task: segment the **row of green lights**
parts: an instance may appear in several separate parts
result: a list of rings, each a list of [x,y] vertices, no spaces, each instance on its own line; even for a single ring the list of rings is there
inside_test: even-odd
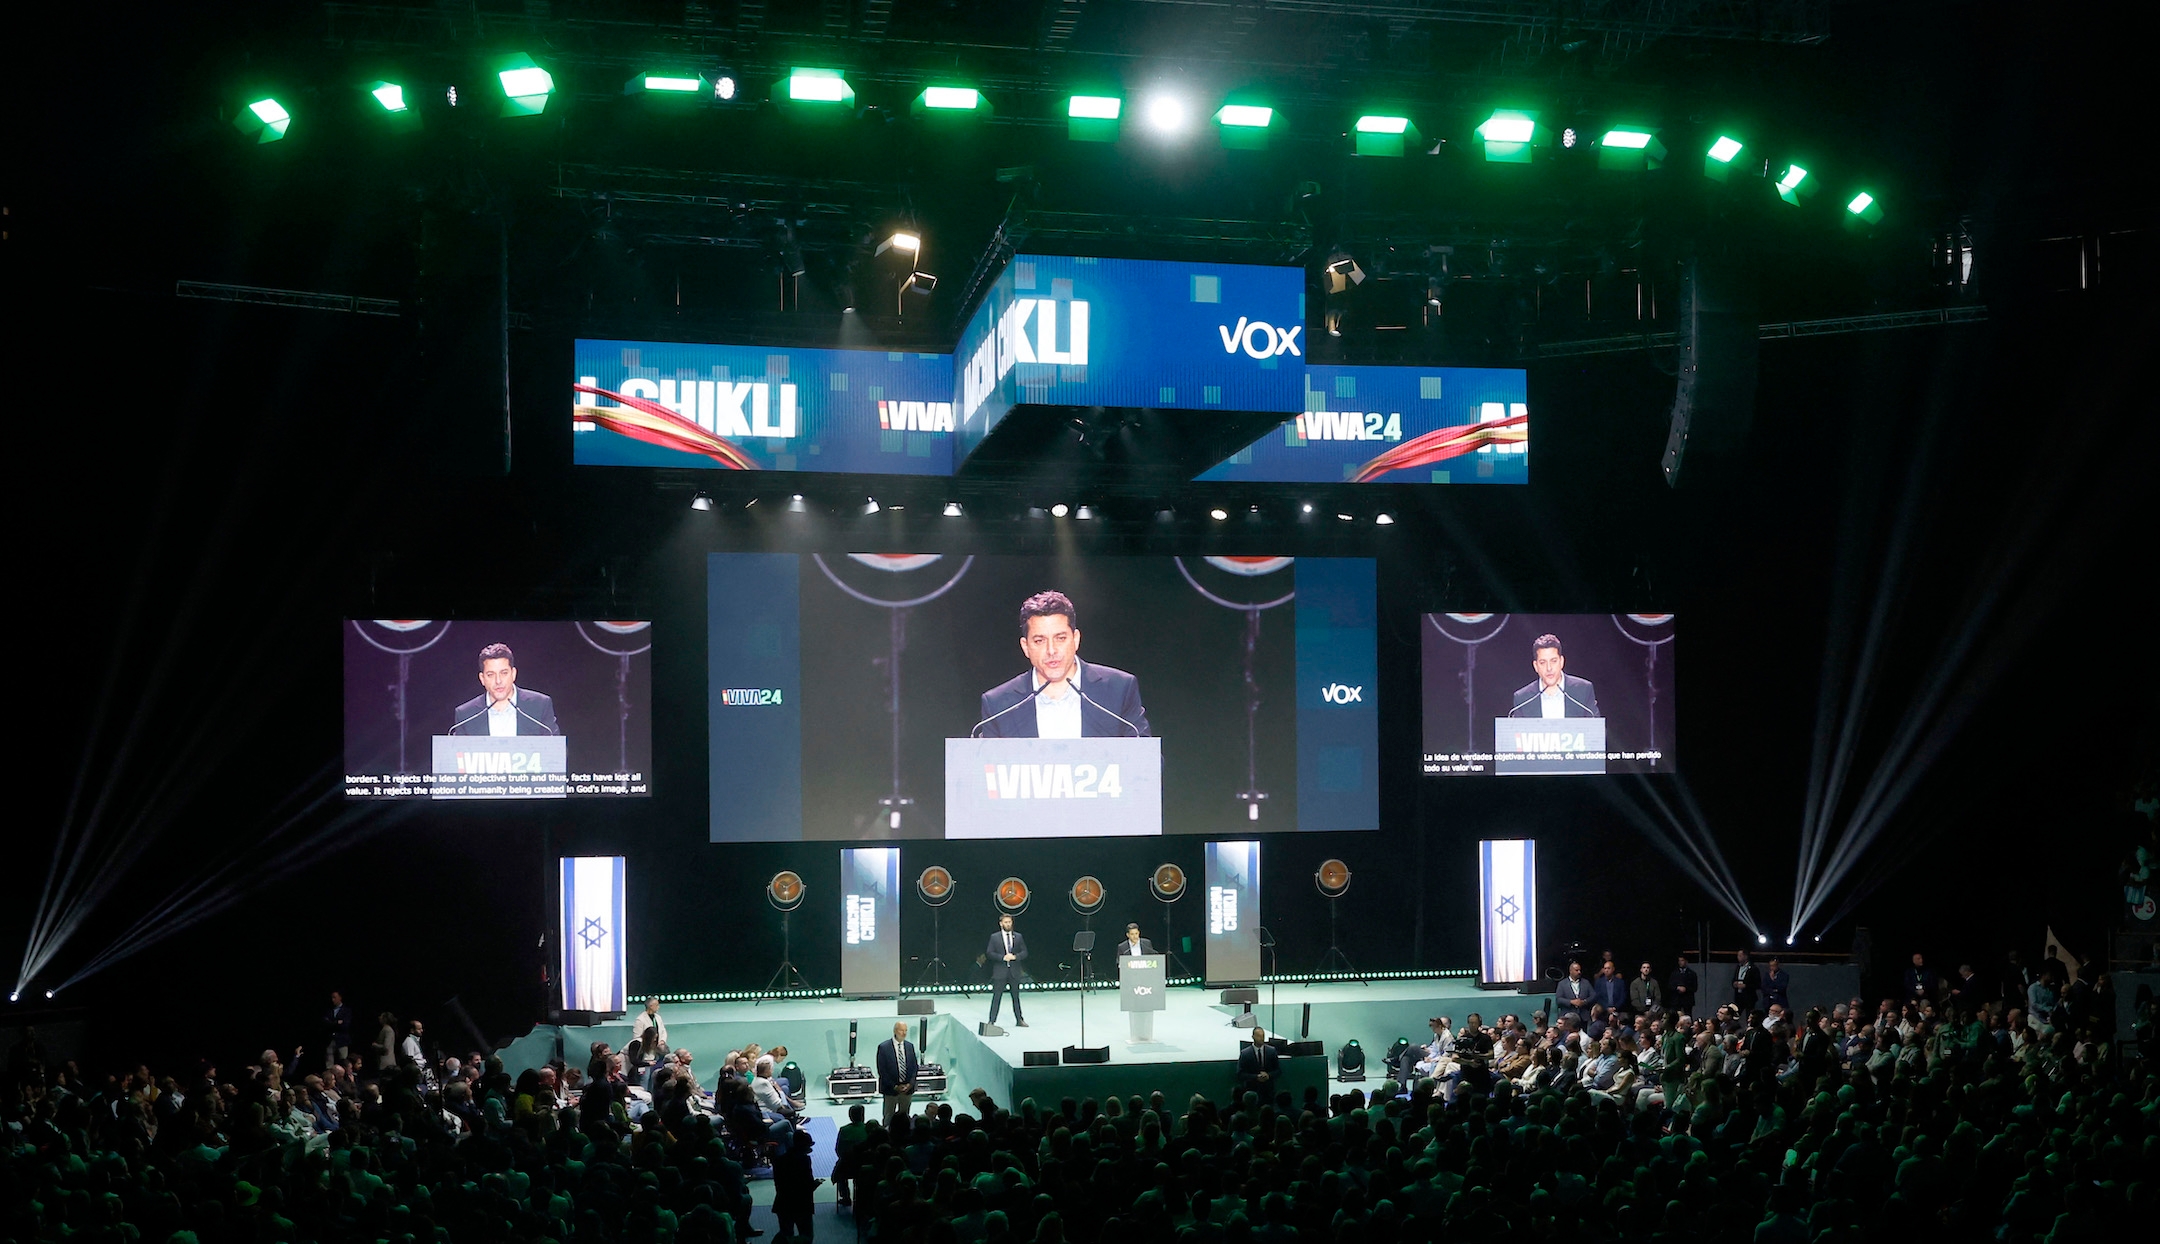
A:
[[[514,115],[535,115],[543,111],[555,88],[552,74],[521,53],[511,57],[497,75],[504,94],[506,111]],[[255,133],[258,142],[267,143],[287,137],[293,118],[290,110],[272,95],[249,102],[234,121],[243,131]],[[386,113],[407,113],[411,106],[404,84],[378,80],[365,90]]]

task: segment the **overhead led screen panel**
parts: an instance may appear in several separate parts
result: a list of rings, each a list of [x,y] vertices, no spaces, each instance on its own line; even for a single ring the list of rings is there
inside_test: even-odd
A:
[[[949,475],[953,468],[952,356],[943,354],[581,339],[575,343],[573,458],[580,465],[931,475]]]
[[[1302,412],[1195,478],[1202,481],[1344,483],[1466,483],[1527,484],[1530,418],[1526,395],[1526,373],[1520,369],[1315,365],[1304,368]]]
[[[1015,405],[1034,404],[1196,410],[1297,412],[1305,357],[1304,272],[1300,268],[1054,256],[1019,255],[994,280],[963,331],[957,356],[961,461]]]

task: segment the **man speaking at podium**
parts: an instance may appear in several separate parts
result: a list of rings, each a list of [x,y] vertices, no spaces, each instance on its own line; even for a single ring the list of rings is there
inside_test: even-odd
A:
[[[1061,593],[1046,590],[1027,599],[1020,610],[1021,648],[1032,669],[982,695],[981,720],[972,733],[972,737],[1027,738],[1144,737],[1151,734],[1134,674],[1106,666],[1081,662],[1077,657],[1081,636],[1073,603]]]
[[[1557,635],[1546,633],[1533,640],[1533,667],[1538,677],[1513,693],[1509,716],[1519,718],[1593,718],[1599,716],[1592,681],[1564,673],[1565,658]]]
[[[509,646],[497,642],[481,649],[479,677],[485,692],[455,709],[450,736],[531,736],[560,734],[550,696],[518,686],[514,657]]]

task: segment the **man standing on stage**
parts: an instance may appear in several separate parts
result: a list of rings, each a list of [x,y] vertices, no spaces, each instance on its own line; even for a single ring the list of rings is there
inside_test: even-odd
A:
[[[1149,940],[1141,936],[1137,922],[1128,922],[1125,939],[1115,945],[1116,957],[1127,958],[1155,953],[1153,946]]]
[[[910,1113],[915,1078],[920,1064],[917,1050],[907,1039],[908,1026],[904,1020],[894,1024],[892,1037],[878,1046],[876,1057],[878,1086],[882,1101],[883,1124],[889,1129],[899,1115]]]
[[[1240,1097],[1246,1092],[1258,1093],[1263,1102],[1271,1100],[1279,1070],[1279,1051],[1269,1044],[1265,1031],[1256,1025],[1252,1031],[1250,1044],[1240,1051],[1236,1073],[1237,1085]]]
[[[992,968],[992,1003],[988,1023],[997,1024],[1004,993],[1010,992],[1017,1027],[1028,1027],[1022,1012],[1019,984],[1027,978],[1023,965],[1028,955],[1024,938],[1013,929],[1013,918],[1009,915],[1000,915],[999,930],[991,936],[985,955]]]

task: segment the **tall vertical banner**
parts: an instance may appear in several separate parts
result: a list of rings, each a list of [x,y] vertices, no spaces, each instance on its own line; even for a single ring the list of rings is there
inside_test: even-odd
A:
[[[895,847],[842,849],[841,853],[842,939],[841,953],[842,995],[859,997],[896,995],[900,989],[899,886],[900,851]]]
[[[1205,897],[1206,902],[1205,977],[1208,986],[1258,983],[1262,974],[1260,939],[1260,844],[1258,840],[1211,842],[1205,844]]]
[[[1481,982],[1485,984],[1513,984],[1538,979],[1538,969],[1535,840],[1510,840],[1481,840],[1478,847],[1481,910]]]
[[[560,857],[560,924],[557,941],[561,949],[562,1008],[568,1010],[621,1014],[626,1010],[624,922],[626,861],[622,856]]]

